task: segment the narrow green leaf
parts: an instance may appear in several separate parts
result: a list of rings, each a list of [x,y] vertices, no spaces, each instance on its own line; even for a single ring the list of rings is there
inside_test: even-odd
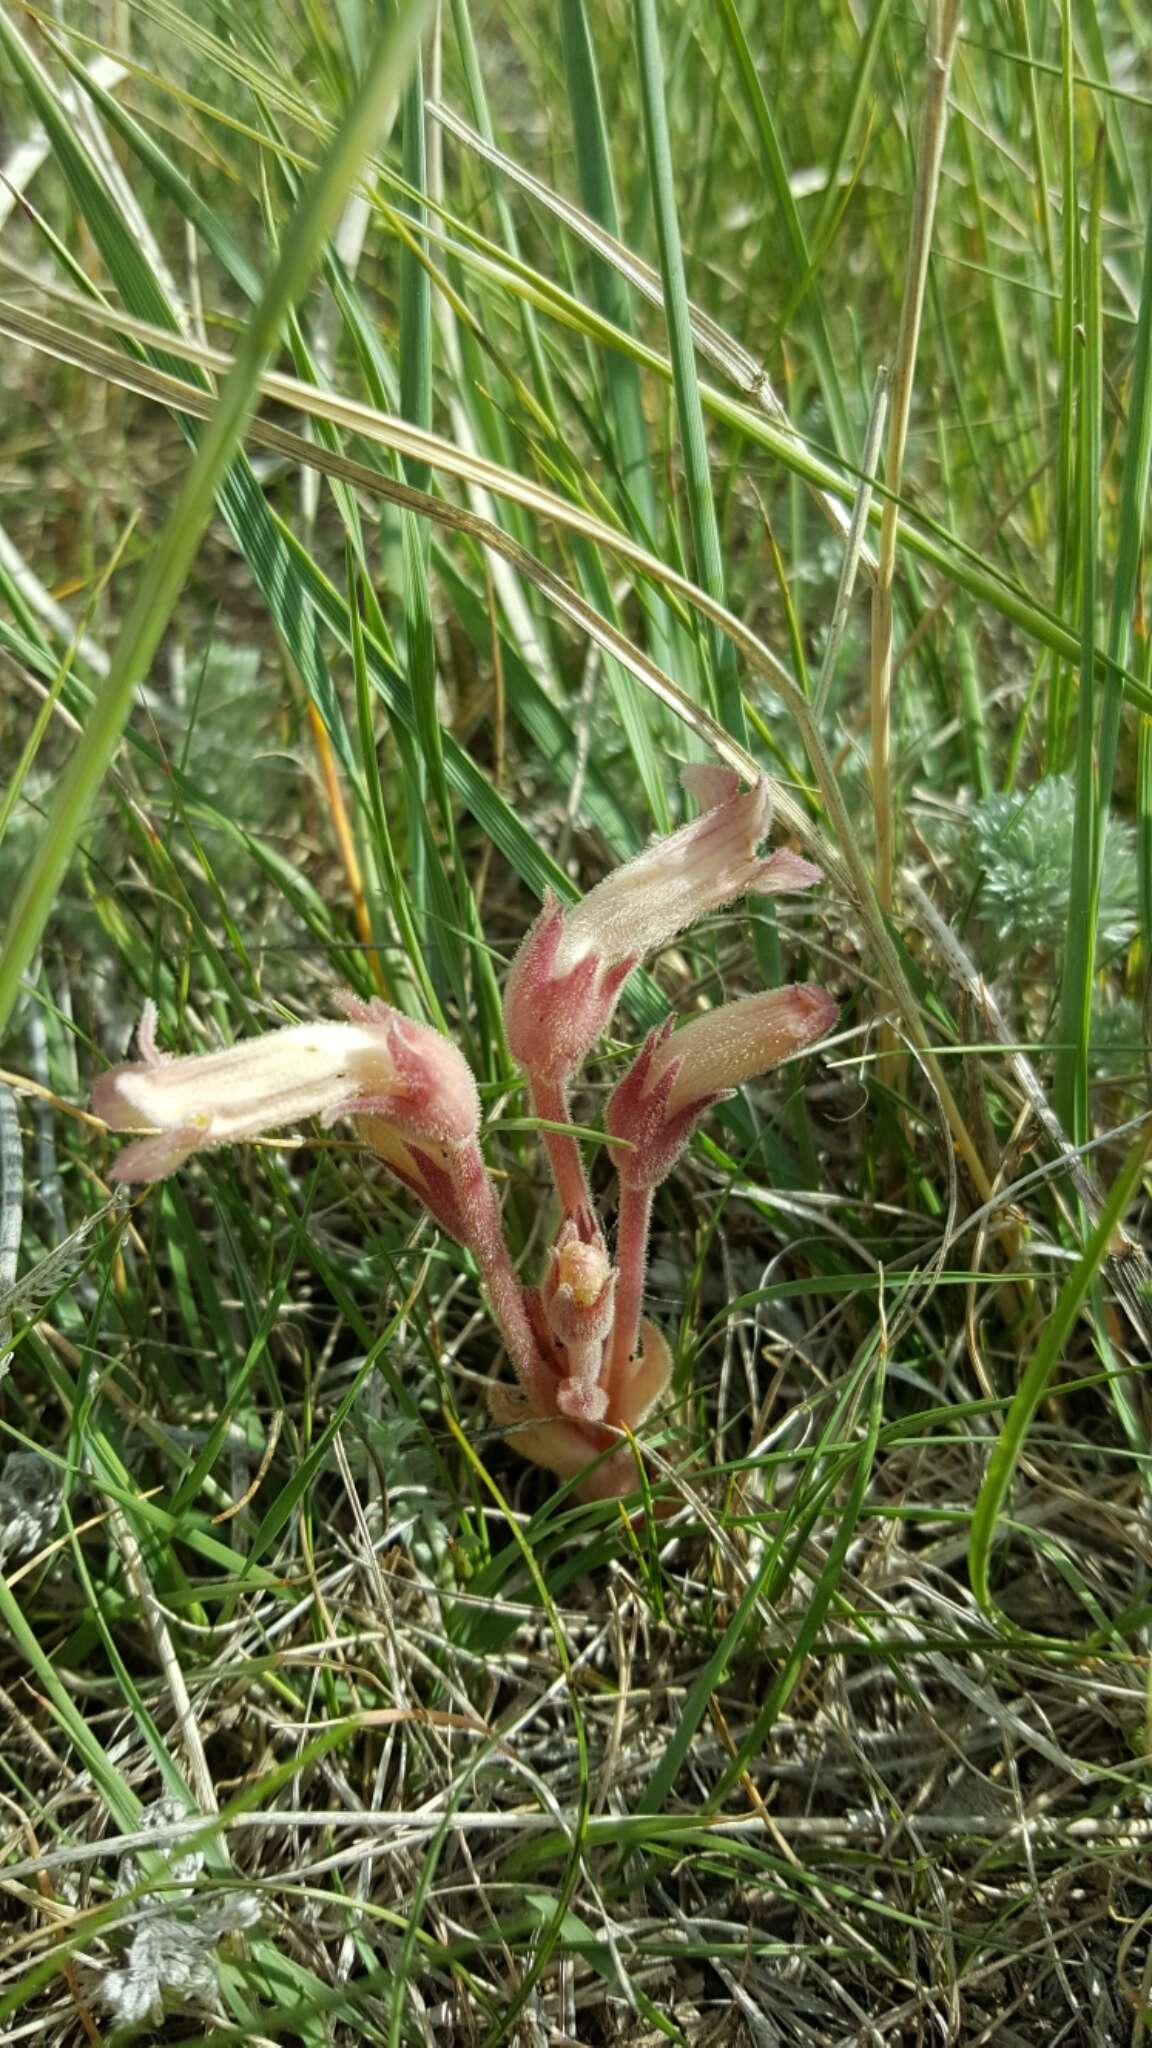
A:
[[[160,643],[258,393],[259,378],[289,312],[308,281],[329,232],[369,150],[377,145],[416,49],[427,11],[427,0],[411,0],[377,41],[359,90],[284,244],[280,260],[241,338],[235,360],[163,532],[148,559],[105,682],[97,698],[81,744],[75,748],[62,777],[52,811],[14,905],[0,965],[0,1027],[8,1023],[23,976],[35,952],[93,798],[110,763],[138,687]],[[26,82],[39,69],[6,17],[0,15],[0,46]]]
[[[1145,537],[1152,454],[1152,208],[1147,214],[1136,341],[1128,397],[1126,432],[1108,639],[1109,666],[1102,675],[1098,781],[1098,815],[1090,918],[1091,938],[1095,942],[1124,697],[1121,673],[1129,658],[1139,590],[1139,575]]]
[[[719,601],[724,600],[725,578],[699,384],[675,193],[663,60],[655,0],[634,0],[634,18],[649,175],[659,249],[669,347],[678,416],[688,505],[698,578],[703,588]],[[707,632],[716,713],[728,732],[742,744],[746,739],[746,725],[734,648],[714,627]]]
[[[1125,1217],[1140,1188],[1152,1145],[1152,1122],[1138,1140],[1111,1189],[1097,1225],[1065,1281],[1023,1373],[993,1450],[972,1516],[968,1558],[970,1580],[976,1598],[984,1613],[1002,1618],[992,1591],[990,1572],[997,1527],[1029,1431],[1075,1321],[1107,1257],[1117,1254],[1117,1240]]]
[[[1076,805],[1070,860],[1070,893],[1059,1011],[1060,1050],[1055,1062],[1054,1095],[1056,1111],[1077,1144],[1088,1138],[1088,1071],[1094,944],[1091,922],[1100,799],[1097,757],[1096,672],[1102,393],[1101,218],[1103,199],[1103,152],[1098,146],[1093,172],[1085,269],[1083,333],[1078,432],[1078,527],[1080,543],[1080,661],[1077,718]]]
[[[761,1751],[771,1730],[795,1689],[837,1590],[868,1490],[882,1422],[885,1378],[882,1356],[871,1370],[867,1421],[852,1463],[852,1479],[824,1561],[789,1649],[750,1728],[712,1796],[717,1803]]]
[[[797,304],[801,295],[807,299],[812,352],[838,452],[850,455],[855,442],[835,360],[812,257],[792,188],[777,125],[734,0],[718,0],[718,11],[759,140],[761,157],[776,213],[783,225],[790,258]]]

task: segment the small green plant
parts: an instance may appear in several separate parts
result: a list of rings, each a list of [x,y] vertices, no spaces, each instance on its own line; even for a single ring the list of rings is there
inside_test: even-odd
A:
[[[168,1864],[173,1882],[153,1892],[147,1888],[147,1875],[136,1855],[124,1855],[114,1889],[116,1896],[134,1895],[132,1940],[118,1965],[104,1971],[100,1989],[102,2002],[117,2026],[162,2025],[167,2003],[212,2002],[217,1990],[217,1951],[222,1940],[255,1926],[260,1916],[260,1900],[251,1892],[197,1888],[207,1859],[201,1849],[179,1850],[178,1845]],[[140,1831],[163,1839],[189,1825],[193,1818],[181,1797],[168,1795],[154,1801],[140,1813]]]
[[[995,966],[1009,963],[1035,947],[1055,948],[1061,944],[1068,924],[1071,883],[1070,859],[1076,799],[1073,777],[1063,773],[1043,778],[1027,793],[995,793],[973,807],[962,851],[977,915],[987,935]],[[1109,829],[1100,907],[1099,952],[1112,954],[1128,943],[1135,929],[1138,892],[1135,835],[1127,821],[1114,818]]]

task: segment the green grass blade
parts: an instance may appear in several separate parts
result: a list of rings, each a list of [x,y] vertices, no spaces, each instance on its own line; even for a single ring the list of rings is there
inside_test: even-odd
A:
[[[822,253],[833,228],[840,204],[840,185],[845,166],[864,119],[874,71],[889,24],[891,0],[875,0],[862,35],[844,114],[829,162],[826,182],[811,237],[813,251]]]
[[[823,1565],[815,1581],[801,1622],[747,1734],[742,1738],[736,1756],[723,1773],[715,1796],[722,1796],[761,1752],[765,1742],[800,1679],[806,1662],[838,1589],[849,1551],[867,1495],[883,1417],[885,1375],[881,1356],[870,1371],[870,1383],[867,1387],[867,1417],[851,1462],[852,1476]],[[863,1379],[854,1390],[853,1406],[865,1391]]]
[[[0,1573],[0,1619],[9,1638],[27,1661],[50,1701],[61,1726],[90,1773],[118,1824],[128,1830],[135,1824],[140,1804],[75,1704],[68,1689],[52,1665],[4,1577]]]
[[[655,0],[634,0],[634,18],[649,175],[664,291],[664,307],[680,431],[689,514],[699,582],[717,600],[723,602],[725,584],[723,561],[697,372],[675,192],[663,62]],[[734,650],[713,628],[708,631],[715,711],[731,735],[743,744],[746,728]]]
[[[1142,712],[1139,717],[1137,759],[1136,798],[1137,820],[1137,851],[1142,948],[1145,963],[1152,959],[1152,715]],[[1148,643],[1148,654],[1152,657],[1152,638]],[[1145,670],[1152,678],[1152,665]]]
[[[562,0],[562,27],[565,73],[582,199],[587,214],[618,241],[622,231],[596,56],[585,0]],[[606,389],[618,440],[622,481],[653,544],[657,544],[660,526],[638,368],[634,360],[611,350],[605,356]],[[635,333],[629,292],[619,271],[594,251],[590,260],[594,297],[605,318],[627,336]],[[660,612],[654,616],[653,653],[664,666],[670,647],[667,618]]]
[[[1102,879],[1105,864],[1124,696],[1119,672],[1128,662],[1136,613],[1140,568],[1145,537],[1152,454],[1152,209],[1146,224],[1136,341],[1127,406],[1127,421],[1108,638],[1109,666],[1102,679],[1099,748],[1098,813],[1090,922],[1093,941],[1097,930]]]
[[[1076,111],[1074,87],[1071,0],[1061,0],[1061,84],[1060,121],[1062,186],[1061,293],[1055,318],[1059,342],[1060,396],[1055,505],[1056,551],[1054,605],[1061,618],[1071,612],[1076,560],[1075,479],[1076,449],[1077,323],[1080,316],[1080,236],[1076,166]],[[1045,760],[1050,774],[1065,768],[1071,712],[1072,671],[1069,656],[1061,654],[1052,663],[1046,722]]]
[[[756,128],[767,188],[772,192],[775,211],[783,225],[791,263],[793,293],[807,302],[812,352],[838,452],[850,455],[855,442],[834,357],[821,295],[805,231],[795,199],[777,125],[734,0],[719,0],[719,13],[746,100]]]
[[[1151,1125],[1141,1135],[1115,1181],[1095,1229],[1065,1281],[1020,1380],[994,1448],[972,1515],[968,1555],[970,1581],[980,1607],[991,1616],[1000,1614],[991,1585],[991,1564],[998,1524],[1029,1431],[1077,1317],[1097,1279],[1106,1256],[1113,1252],[1125,1217],[1139,1191],[1152,1147]]]
[[[564,64],[582,198],[588,215],[618,240],[621,227],[594,46],[583,0],[563,0],[562,21]],[[634,358],[610,348],[602,352],[606,402],[615,434],[622,487],[639,524],[653,546],[658,546],[661,527],[652,473],[639,372]],[[652,735],[652,711],[633,680],[611,665],[612,684],[657,830],[667,831],[671,823],[666,789]],[[591,281],[596,302],[606,319],[627,336],[635,334],[631,305],[624,279],[615,268],[594,252],[591,259]],[[676,667],[675,635],[667,606],[657,596],[649,607],[650,648],[660,667]],[[605,607],[606,589],[590,591],[602,611]]]
[[[1098,148],[1094,166],[1088,238],[1085,251],[1084,338],[1080,383],[1078,435],[1078,527],[1080,539],[1080,682],[1077,715],[1076,804],[1070,863],[1070,894],[1059,1013],[1059,1050],[1055,1062],[1054,1099],[1056,1111],[1077,1143],[1088,1138],[1088,1062],[1095,941],[1092,919],[1100,794],[1098,783],[1096,677],[1102,383],[1101,214],[1103,199],[1103,153]]]
[[[49,820],[13,909],[0,964],[0,1028],[9,1021],[23,976],[35,952],[94,795],[107,771],[138,687],[158,647],[256,399],[260,375],[278,339],[288,312],[301,294],[368,152],[376,145],[417,48],[427,10],[424,0],[413,0],[379,39],[359,90],[325,162],[308,191],[277,266],[241,338],[233,370],[222,391],[163,532],[152,551],[84,736],[65,769]],[[35,63],[8,22],[0,16],[0,45],[25,80]]]

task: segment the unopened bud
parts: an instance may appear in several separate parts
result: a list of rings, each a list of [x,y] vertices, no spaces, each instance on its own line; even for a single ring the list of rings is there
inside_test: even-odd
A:
[[[611,1328],[616,1278],[602,1239],[583,1240],[573,1219],[567,1219],[548,1255],[548,1267],[541,1288],[541,1299],[551,1329],[564,1345],[583,1348],[604,1338]]]
[[[609,1271],[607,1256],[601,1245],[576,1242],[565,1246],[557,1254],[557,1289],[567,1291],[576,1307],[585,1308],[592,1306],[599,1298]]]

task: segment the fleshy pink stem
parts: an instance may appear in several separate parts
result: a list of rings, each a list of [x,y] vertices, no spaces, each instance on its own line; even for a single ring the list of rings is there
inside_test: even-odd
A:
[[[599,1377],[604,1346],[602,1340],[592,1340],[585,1344],[571,1343],[566,1346],[564,1354],[569,1378],[575,1381],[589,1382],[594,1385]]]
[[[559,1198],[565,1214],[575,1217],[591,1213],[591,1195],[579,1146],[575,1137],[556,1131],[546,1130],[541,1133],[548,1153]],[[561,1082],[530,1073],[530,1093],[533,1113],[545,1123],[566,1124],[571,1122],[567,1085]]]
[[[653,1190],[647,1187],[638,1189],[622,1184],[620,1188],[616,1254],[618,1272],[615,1317],[608,1349],[603,1381],[609,1391],[609,1406],[625,1382],[629,1365],[637,1349],[646,1269]]]
[[[556,1400],[559,1412],[583,1423],[597,1423],[605,1415],[608,1404],[608,1395],[600,1381],[603,1347],[603,1342],[565,1347],[566,1376],[557,1391]]]
[[[555,1379],[541,1358],[530,1326],[521,1286],[504,1242],[498,1200],[477,1142],[473,1141],[452,1149],[450,1171],[460,1213],[466,1224],[465,1242],[475,1258],[488,1293],[490,1304],[520,1383],[532,1399],[548,1403],[554,1394]]]

